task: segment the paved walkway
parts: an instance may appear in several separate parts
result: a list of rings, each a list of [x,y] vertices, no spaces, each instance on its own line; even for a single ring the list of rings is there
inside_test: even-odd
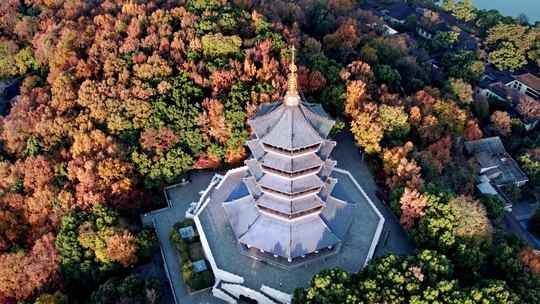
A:
[[[407,234],[390,208],[381,202],[376,195],[377,186],[369,169],[363,159],[359,149],[355,144],[352,134],[348,130],[342,132],[333,139],[338,143],[331,155],[337,162],[337,167],[347,170],[351,173],[385,218],[385,223],[379,243],[374,256],[380,256],[392,253],[397,254],[408,254],[414,251],[414,247],[408,238]]]
[[[168,208],[157,210],[142,218],[143,224],[151,226],[153,221],[163,255],[166,271],[168,270],[170,285],[178,304],[212,304],[225,303],[220,300],[212,296],[210,290],[206,290],[192,295],[187,294],[186,286],[181,277],[181,267],[179,257],[169,240],[169,232],[174,224],[184,219],[185,212],[192,201],[198,201],[200,196],[199,192],[206,189],[214,174],[213,172],[198,172],[192,175],[192,181],[186,185],[173,188],[168,190],[172,199],[171,202],[172,208]]]

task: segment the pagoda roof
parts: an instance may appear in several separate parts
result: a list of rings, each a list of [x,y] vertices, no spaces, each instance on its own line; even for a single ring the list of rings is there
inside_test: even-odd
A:
[[[327,137],[334,123],[324,112],[320,105],[315,105],[304,102],[294,106],[290,106],[280,102],[269,105],[262,108],[253,119],[248,122],[254,131],[256,136],[265,143],[274,146],[290,150],[298,149],[320,143]]]
[[[358,205],[350,202],[345,202],[329,195],[325,207],[321,212],[321,217],[323,217],[326,223],[331,229],[338,237],[343,238],[345,235],[352,221],[352,216],[353,212],[350,208],[354,208]]]
[[[263,214],[261,214],[250,227],[248,231],[239,239],[240,242],[264,251],[287,258],[293,258],[302,256],[327,247],[336,245],[340,240],[329,228],[319,216],[315,215],[310,216],[293,221],[283,221],[277,218]]]
[[[248,195],[242,198],[236,200],[222,203],[227,214],[232,228],[237,238],[239,238],[249,230],[251,225],[260,215],[259,211],[254,202],[253,197]]]
[[[261,186],[285,193],[292,194],[310,190],[323,186],[323,182],[318,175],[312,174],[291,179],[272,174],[265,174],[258,182]]]
[[[314,153],[310,153],[306,154],[296,157],[290,157],[277,153],[268,152],[261,158],[261,163],[266,166],[279,170],[289,172],[293,172],[300,171],[312,168],[319,166],[323,164],[323,162],[318,155]]]
[[[318,195],[314,195],[306,196],[302,198],[293,200],[282,199],[275,196],[267,194],[263,194],[257,201],[258,205],[286,214],[292,214],[301,212],[323,206],[325,205]]]
[[[227,214],[232,228],[239,241],[245,244],[285,258],[295,258],[336,244],[344,238],[352,222],[353,209],[357,204],[330,196],[324,203],[318,195],[312,195],[296,200],[290,200],[280,199],[272,195],[264,194],[256,200],[247,192],[245,187],[239,185],[228,197],[228,201],[224,202],[223,206]],[[300,212],[324,205],[320,213],[315,213],[292,220],[263,212],[256,206],[259,205],[282,213],[289,214]],[[338,187],[333,193],[342,192],[342,188]],[[246,196],[238,198],[240,194],[246,194]]]

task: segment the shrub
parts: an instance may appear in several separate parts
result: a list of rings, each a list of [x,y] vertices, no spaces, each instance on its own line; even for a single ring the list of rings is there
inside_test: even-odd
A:
[[[138,236],[136,240],[137,245],[138,249],[137,254],[139,261],[149,260],[152,255],[159,247],[158,241],[154,230],[144,229]]]
[[[214,277],[212,271],[209,269],[202,272],[196,273],[193,270],[193,262],[196,257],[192,257],[190,248],[199,245],[200,247],[200,240],[197,235],[191,239],[186,240],[182,238],[178,230],[181,228],[190,226],[195,227],[194,221],[190,219],[187,219],[183,221],[175,224],[170,232],[170,239],[175,249],[179,252],[182,269],[182,278],[191,290],[200,290],[212,286],[214,283]]]
[[[500,221],[504,215],[504,202],[496,196],[494,195],[483,195],[480,199],[481,203],[485,206],[489,218],[496,222]]]

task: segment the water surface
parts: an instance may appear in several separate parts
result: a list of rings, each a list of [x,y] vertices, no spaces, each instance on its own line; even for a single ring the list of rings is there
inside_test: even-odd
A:
[[[540,20],[540,0],[472,0],[475,6],[480,9],[495,9],[501,12],[501,14],[516,17],[520,14],[523,13],[529,18],[529,22],[533,23]]]

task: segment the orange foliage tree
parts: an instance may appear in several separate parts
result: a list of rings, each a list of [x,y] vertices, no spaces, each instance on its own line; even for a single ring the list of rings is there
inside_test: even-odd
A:
[[[426,208],[428,201],[427,197],[426,197],[417,190],[406,187],[400,199],[400,208],[401,212],[400,223],[407,229],[412,228],[417,219],[418,219],[424,215],[424,209]]]
[[[504,136],[506,136],[510,134],[512,130],[512,123],[511,118],[507,112],[501,111],[496,111],[491,115],[490,119],[493,124],[494,127],[497,132]]]

